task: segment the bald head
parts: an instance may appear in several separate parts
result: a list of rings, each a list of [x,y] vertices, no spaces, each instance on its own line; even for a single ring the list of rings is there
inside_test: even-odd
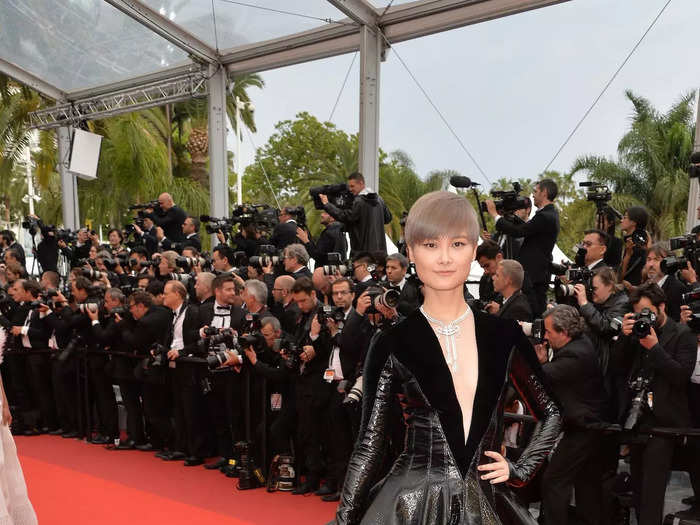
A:
[[[170,209],[174,206],[174,202],[172,196],[168,193],[163,193],[158,197],[158,201],[161,209],[166,210]]]
[[[274,286],[272,293],[275,301],[284,305],[288,304],[292,299],[291,290],[295,281],[293,277],[288,275],[280,276],[275,279]]]
[[[330,291],[330,282],[327,276],[325,275],[322,266],[314,270],[312,278],[312,281],[315,289],[321,292],[327,296]]]

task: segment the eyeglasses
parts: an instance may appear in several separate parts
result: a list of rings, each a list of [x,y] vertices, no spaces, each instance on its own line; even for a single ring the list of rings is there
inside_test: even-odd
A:
[[[343,296],[349,294],[353,293],[352,292],[344,290],[339,290],[341,291],[334,291],[333,290],[332,295],[338,295]]]

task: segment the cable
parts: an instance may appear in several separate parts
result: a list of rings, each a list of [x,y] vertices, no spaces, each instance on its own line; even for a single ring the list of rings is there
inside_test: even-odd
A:
[[[259,158],[257,160],[261,168],[266,179],[268,185],[277,205],[278,210],[282,208],[277,198],[277,196],[272,186],[264,166]],[[243,126],[246,131],[250,141],[255,151],[257,151],[257,147],[254,142],[250,131],[247,127]],[[239,178],[243,176],[242,172],[241,174],[238,174]]]
[[[380,34],[388,46],[392,48],[399,61],[409,75],[443,122],[453,136],[478,170],[487,182],[491,185],[493,184],[464,143],[457,134],[434,102],[412,72],[396,50],[396,48],[391,46],[391,44],[383,32],[380,31]]]
[[[377,25],[379,24],[389,9],[392,5],[394,1],[395,0],[390,0],[390,1],[384,9],[381,14],[378,18],[377,21]]]
[[[216,49],[217,55],[219,52],[218,34],[217,30],[216,15],[215,11],[214,0],[211,0],[212,12],[214,30],[215,42]]]
[[[653,20],[641,37],[634,46],[606,84],[571,132],[559,148],[544,170],[547,171],[555,161],[566,146],[605,93],[645,38],[670,4],[672,0],[668,0]]]
[[[349,75],[355,62],[357,56],[357,52],[354,53],[353,58],[347,71],[339,93],[336,99],[335,103],[328,119],[329,122],[332,122],[333,117],[336,110],[345,87],[349,77]]]
[[[331,18],[323,18],[310,15],[266,7],[247,3],[235,0],[219,0],[219,1],[246,7],[248,7],[266,11],[300,17],[320,21],[331,24],[352,25],[358,25],[354,23],[350,23],[334,20]]]

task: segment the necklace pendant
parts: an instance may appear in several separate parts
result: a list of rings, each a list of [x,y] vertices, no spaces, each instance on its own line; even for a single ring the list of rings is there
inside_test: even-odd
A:
[[[453,324],[449,324],[449,325],[438,327],[437,330],[440,334],[448,337],[452,337],[458,335],[460,330],[459,326]]]

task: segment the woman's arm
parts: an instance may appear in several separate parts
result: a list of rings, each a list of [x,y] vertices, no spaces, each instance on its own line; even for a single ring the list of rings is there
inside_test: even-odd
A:
[[[514,386],[528,409],[539,421],[529,443],[516,463],[510,465],[510,478],[508,483],[517,487],[525,485],[532,480],[544,461],[552,451],[561,429],[562,421],[561,415],[558,407],[547,387],[542,370],[534,350],[523,333],[517,344],[511,365],[510,375]]]
[[[7,426],[11,425],[12,421],[12,417],[9,406],[9,403],[6,396],[3,383],[0,376],[0,390],[2,397],[2,415],[0,423],[3,425]]]
[[[361,425],[357,441],[349,462],[336,519],[337,525],[352,525],[360,522],[366,509],[370,489],[376,481],[383,462],[392,394],[393,362],[389,356],[384,339],[380,335],[370,348],[364,368],[363,391],[363,409]]]

